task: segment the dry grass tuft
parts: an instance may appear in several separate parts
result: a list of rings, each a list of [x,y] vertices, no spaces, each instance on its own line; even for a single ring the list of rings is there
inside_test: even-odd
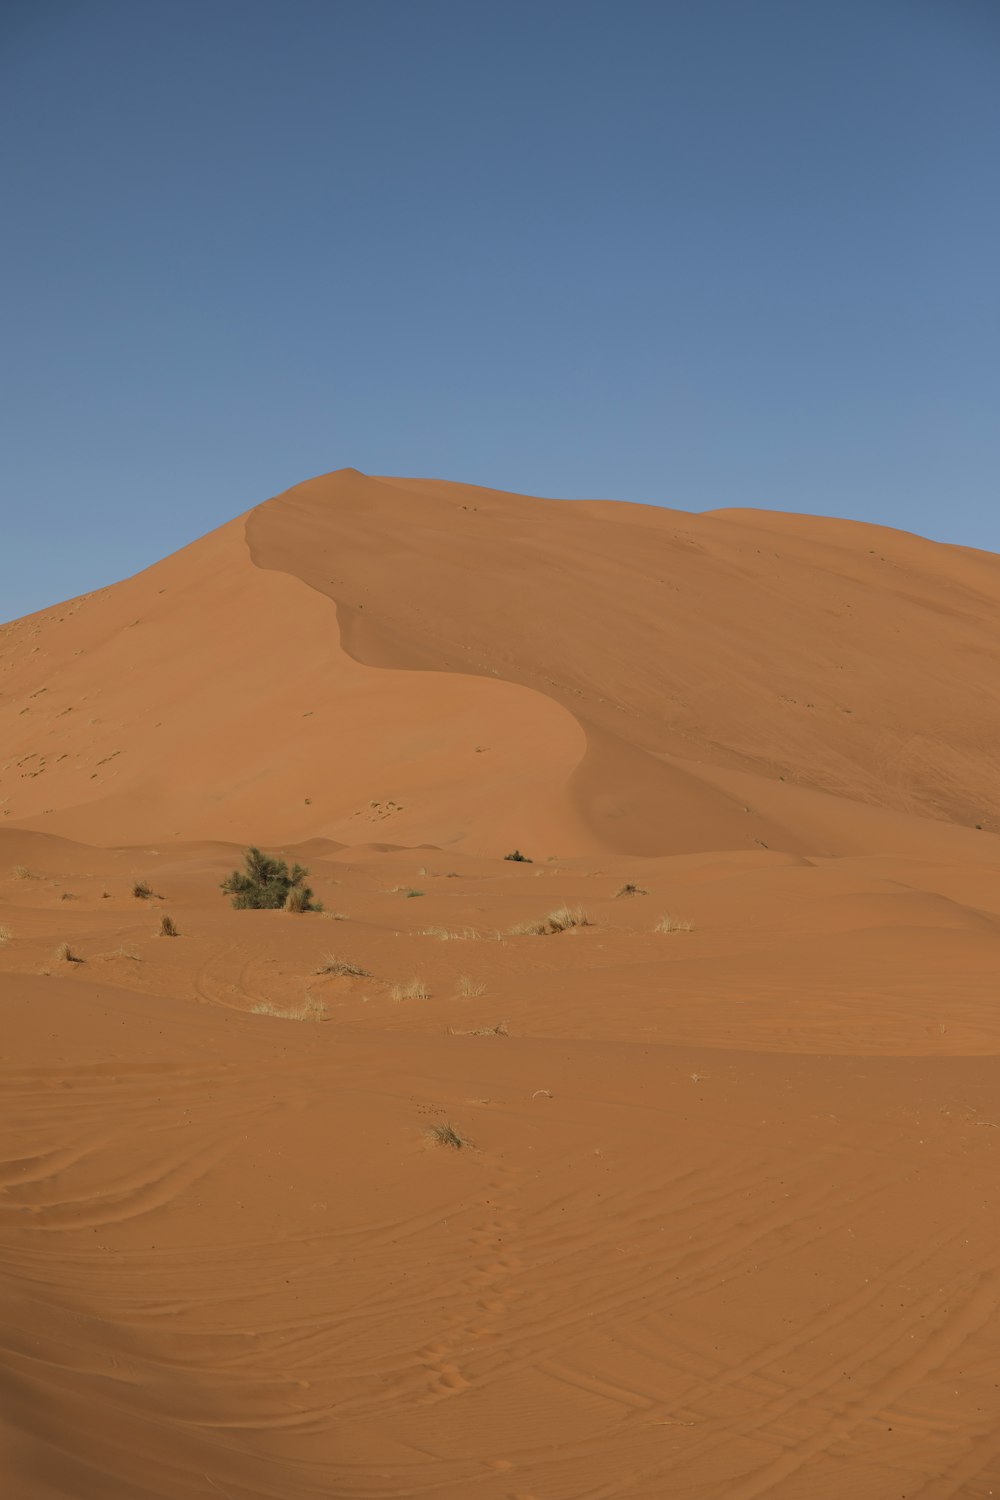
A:
[[[348,920],[347,914],[337,911],[327,911],[323,910],[320,914],[327,920],[340,921]]]
[[[79,956],[73,953],[69,944],[65,942],[59,944],[55,952],[55,958],[57,962],[72,963],[81,963],[84,961]]]
[[[283,908],[286,912],[297,913],[307,912],[314,909],[308,889],[299,885],[290,887],[287,893]]]
[[[22,864],[14,865],[12,872],[15,879],[24,880],[33,878],[29,868]]]
[[[175,922],[169,915],[163,914],[160,919],[159,932],[158,936],[167,937],[174,937],[179,936],[179,931]]]
[[[251,1008],[251,1013],[298,1021],[323,1021],[327,1010],[322,1003],[308,996],[300,1006],[283,1008],[267,1001],[259,1002]]]
[[[450,1123],[431,1126],[428,1133],[438,1144],[445,1145],[457,1150],[470,1146],[471,1142],[467,1138],[463,1138]]]
[[[132,891],[133,898],[147,900],[152,898],[154,893],[151,886],[145,880],[137,880],[133,882]]]
[[[650,894],[647,890],[632,882],[628,882],[619,889],[616,894],[616,898]]]
[[[406,984],[393,984],[390,990],[392,1001],[416,1000],[429,998],[429,992],[424,982],[417,977]]]
[[[466,1030],[458,1030],[450,1029],[449,1034],[460,1036],[496,1036],[509,1037],[508,1022],[502,1021],[492,1026],[479,1027]]]
[[[315,972],[319,975],[330,975],[344,977],[371,977],[370,972],[358,965],[346,960],[341,959],[332,954],[327,954]]]
[[[571,908],[564,906],[551,912],[543,920],[515,925],[509,929],[510,935],[546,935],[562,932],[573,928],[593,925],[588,915],[581,908]]]
[[[690,920],[676,918],[665,914],[654,927],[654,932],[670,933],[683,932],[690,932],[694,929]]]
[[[0,926],[0,947],[12,939],[13,934],[10,928],[6,926]]]
[[[456,992],[460,997],[471,998],[478,997],[486,993],[486,983],[475,981],[468,975],[461,975],[457,981]]]
[[[390,893],[403,895],[405,898],[410,899],[424,896],[424,891],[412,887],[404,886],[393,887]]]
[[[460,929],[448,929],[441,927],[431,927],[423,930],[417,935],[434,937],[440,941],[456,940],[461,941],[478,940],[481,932],[471,926]]]

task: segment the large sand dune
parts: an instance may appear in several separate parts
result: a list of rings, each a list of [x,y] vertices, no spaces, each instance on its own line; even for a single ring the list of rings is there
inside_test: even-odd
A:
[[[701,515],[599,501],[545,501],[442,482],[376,479],[347,470],[299,486],[126,582],[0,628],[0,1003],[3,1023],[0,1179],[0,1473],[11,1500],[664,1500],[981,1499],[1000,1491],[1000,1219],[996,1197],[1000,1116],[1000,559],[854,523],[737,510]],[[233,911],[217,886],[251,840],[309,865],[325,915]],[[586,910],[591,924],[544,936],[519,931],[563,903]],[[467,1144],[456,1151],[428,1132],[450,1122]],[[363,973],[319,973],[331,950]],[[156,935],[168,911],[181,936]],[[517,844],[535,863],[502,860]]]

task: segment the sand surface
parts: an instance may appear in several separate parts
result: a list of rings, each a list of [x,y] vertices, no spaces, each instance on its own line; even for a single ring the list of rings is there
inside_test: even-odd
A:
[[[836,1500],[982,1500],[1000,1490],[1000,559],[856,523],[744,511],[694,515],[602,501],[554,502],[440,482],[372,478],[348,469],[299,486],[125,582],[0,628],[0,1493],[12,1500]],[[324,913],[233,911],[218,887],[251,841],[307,865]],[[590,920],[560,933],[518,932],[566,905]],[[365,972],[318,973],[332,954]],[[465,1143],[457,1150],[432,1134],[449,1124]]]

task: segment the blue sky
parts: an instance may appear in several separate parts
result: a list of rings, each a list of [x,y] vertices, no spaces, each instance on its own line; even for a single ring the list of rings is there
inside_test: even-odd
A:
[[[0,620],[125,576],[299,479],[348,464],[373,472],[438,476],[543,494],[644,500],[691,509],[745,505],[854,516],[999,551],[1000,7],[992,0],[587,0],[170,0],[7,0],[0,18],[0,199],[4,207],[0,478]]]

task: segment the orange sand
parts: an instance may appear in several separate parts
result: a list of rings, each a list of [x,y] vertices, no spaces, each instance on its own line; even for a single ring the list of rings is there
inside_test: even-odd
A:
[[[996,1205],[1000,1109],[1000,699],[1000,558],[855,523],[733,510],[700,516],[609,502],[551,502],[440,482],[375,479],[347,470],[301,485],[126,582],[0,628],[0,1299],[0,1494],[21,1500],[788,1500],[976,1500],[1000,1492],[1000,1217]],[[217,887],[250,840],[308,864],[326,915],[233,911]],[[510,932],[564,904],[585,909],[592,925],[545,937]],[[361,978],[316,973],[330,951],[370,972]],[[427,1133],[446,1122],[469,1142],[455,1151]],[[415,977],[428,997],[393,999]],[[168,911],[181,936],[155,935]]]

